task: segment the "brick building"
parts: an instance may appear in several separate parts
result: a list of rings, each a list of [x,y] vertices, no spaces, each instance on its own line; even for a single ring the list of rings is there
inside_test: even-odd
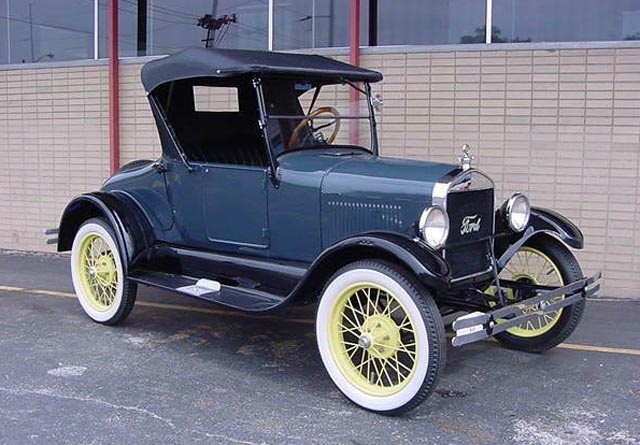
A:
[[[357,60],[360,65],[381,71],[386,78],[373,89],[385,102],[378,121],[382,155],[454,162],[463,142],[473,146],[478,166],[495,179],[499,201],[516,191],[526,192],[534,205],[549,207],[569,216],[585,232],[586,248],[577,254],[587,272],[603,269],[605,296],[638,298],[640,278],[640,41],[640,0],[588,1],[568,0],[439,0],[395,2],[383,0],[296,0],[232,1],[104,0],[0,1],[0,152],[6,168],[0,179],[0,249],[45,250],[43,228],[56,226],[64,206],[73,195],[98,188],[110,171],[110,129],[118,129],[119,164],[135,159],[152,159],[160,154],[159,141],[139,76],[144,61],[190,46],[201,45],[206,32],[194,25],[197,17],[209,12],[216,17],[235,15],[236,22],[224,26],[213,36],[220,47],[308,51],[346,60]],[[113,43],[107,28],[109,11],[117,11],[119,20],[117,93],[119,120],[110,119],[109,43]]]

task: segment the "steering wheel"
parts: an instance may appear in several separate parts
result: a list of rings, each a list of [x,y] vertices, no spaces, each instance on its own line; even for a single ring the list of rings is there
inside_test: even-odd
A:
[[[322,114],[329,114],[333,115],[333,120],[316,128],[311,125],[310,127],[312,132],[314,133],[329,126],[334,125],[334,128],[331,134],[326,140],[325,142],[329,144],[333,143],[340,129],[340,114],[334,107],[328,106],[323,106],[315,109],[307,116],[299,122],[294,129],[288,142],[287,147],[289,149],[293,147],[298,139],[300,133],[314,118]]]

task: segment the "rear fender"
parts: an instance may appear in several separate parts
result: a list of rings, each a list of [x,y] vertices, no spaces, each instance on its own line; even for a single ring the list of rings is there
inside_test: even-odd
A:
[[[73,199],[64,210],[59,227],[58,244],[57,248],[58,252],[71,250],[74,238],[81,225],[90,218],[99,217],[105,219],[110,225],[114,231],[121,256],[127,259],[126,264],[134,262],[138,256],[153,244],[153,231],[146,218],[135,202],[129,196],[116,192],[96,192],[81,195]]]
[[[424,284],[432,288],[445,288],[450,278],[450,269],[441,255],[434,250],[407,237],[398,234],[385,232],[371,232],[342,240],[328,248],[313,262],[303,278],[290,295],[289,300],[302,300],[313,301],[317,299],[324,286],[333,274],[342,267],[355,261],[369,259],[377,259],[389,261],[399,265],[411,272]]]

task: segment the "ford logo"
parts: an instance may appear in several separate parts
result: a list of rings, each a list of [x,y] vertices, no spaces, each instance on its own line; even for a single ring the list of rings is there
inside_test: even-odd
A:
[[[469,234],[475,232],[479,232],[482,218],[478,216],[480,215],[474,214],[476,215],[471,215],[463,217],[460,230],[460,234],[463,235]]]

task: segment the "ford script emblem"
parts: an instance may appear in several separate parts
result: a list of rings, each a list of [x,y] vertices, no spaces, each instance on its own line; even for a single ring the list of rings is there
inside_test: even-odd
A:
[[[466,216],[462,219],[462,221],[460,232],[461,235],[465,235],[473,232],[477,232],[480,230],[481,220],[482,219],[478,214]]]

